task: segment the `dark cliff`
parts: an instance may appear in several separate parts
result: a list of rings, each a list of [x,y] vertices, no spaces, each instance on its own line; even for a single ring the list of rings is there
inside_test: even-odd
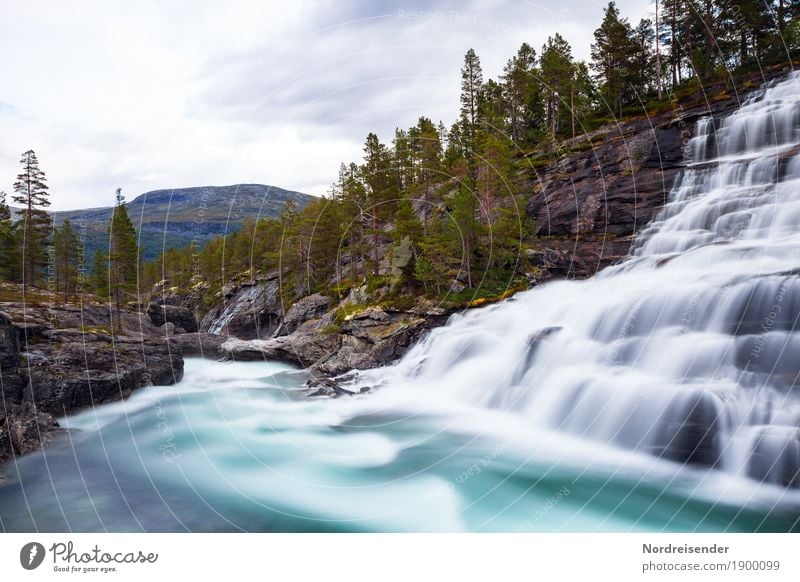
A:
[[[564,142],[549,156],[529,159],[526,177],[527,212],[536,222],[538,229],[538,251],[534,259],[540,281],[555,278],[585,278],[629,255],[636,233],[653,219],[666,201],[675,179],[688,161],[684,154],[684,145],[694,134],[697,119],[707,116],[721,117],[732,112],[766,81],[781,77],[790,71],[787,65],[740,77],[736,83],[722,83],[706,88],[700,97],[695,93],[673,101],[668,110],[638,117],[606,126]]]

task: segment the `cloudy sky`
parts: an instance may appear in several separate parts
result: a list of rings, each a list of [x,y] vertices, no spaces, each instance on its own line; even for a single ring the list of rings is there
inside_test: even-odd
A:
[[[118,186],[131,198],[151,189],[241,183],[266,183],[318,195],[325,193],[342,161],[359,160],[364,136],[374,130],[388,143],[396,126],[410,127],[421,114],[449,124],[457,115],[461,61],[470,46],[481,56],[485,77],[495,77],[524,40],[538,47],[557,30],[571,42],[576,56],[587,59],[593,31],[599,24],[605,2],[592,0],[372,1],[365,0],[243,1],[40,1],[0,0],[0,188],[10,193],[21,152],[34,148],[50,181],[54,210],[109,205]],[[618,0],[622,13],[635,21],[652,10],[649,0]]]

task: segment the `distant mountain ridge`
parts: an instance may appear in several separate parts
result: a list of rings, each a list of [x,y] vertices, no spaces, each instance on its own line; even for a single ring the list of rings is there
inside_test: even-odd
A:
[[[195,241],[201,245],[215,236],[237,231],[246,218],[269,218],[279,216],[286,202],[291,199],[301,208],[314,198],[310,195],[269,185],[255,184],[239,184],[227,186],[212,186],[154,190],[137,196],[127,204],[130,217],[139,235],[142,252],[145,259],[151,260],[165,250],[184,247]],[[75,230],[82,234],[85,242],[85,255],[89,265],[96,250],[109,247],[107,231],[114,207],[95,208],[52,212],[57,227],[66,219],[70,220]]]

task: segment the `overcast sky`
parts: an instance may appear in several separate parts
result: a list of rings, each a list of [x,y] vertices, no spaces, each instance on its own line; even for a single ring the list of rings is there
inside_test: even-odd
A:
[[[22,151],[34,148],[50,182],[54,210],[111,205],[115,187],[122,187],[129,199],[151,189],[243,183],[265,183],[318,195],[326,193],[342,161],[359,160],[365,135],[374,130],[388,143],[396,126],[409,127],[421,114],[450,124],[458,114],[459,72],[464,53],[472,46],[481,58],[485,77],[496,77],[507,60],[525,40],[538,48],[556,30],[569,40],[577,57],[587,59],[593,31],[599,24],[605,2],[590,0],[490,0],[459,2],[309,0],[290,2],[243,1],[38,1],[0,0],[0,189],[10,193]],[[648,0],[618,0],[622,13],[635,21],[653,10]]]

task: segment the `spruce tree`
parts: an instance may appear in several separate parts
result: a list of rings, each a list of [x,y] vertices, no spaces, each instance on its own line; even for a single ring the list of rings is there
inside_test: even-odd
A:
[[[539,79],[539,71],[537,67],[537,56],[535,50],[528,43],[523,43],[515,56],[507,62],[501,78],[511,137],[516,144],[525,144],[534,142],[536,138],[541,135],[544,122],[541,85]]]
[[[22,270],[22,281],[24,285],[36,285],[39,273],[47,264],[49,240],[52,228],[52,218],[44,209],[50,205],[47,181],[44,173],[39,167],[37,156],[33,150],[27,150],[22,156],[20,162],[23,168],[14,185],[14,193],[12,200],[23,207],[19,228],[19,239]]]
[[[470,180],[464,178],[450,200],[451,210],[451,219],[448,223],[449,229],[447,240],[449,249],[449,256],[453,258],[461,257],[461,266],[459,270],[465,273],[467,287],[473,288],[473,268],[474,256],[479,238],[485,230],[477,218],[479,208],[479,204]]]
[[[17,252],[16,233],[11,211],[6,200],[6,193],[0,190],[0,250],[0,280],[11,281],[16,281],[19,276],[19,256]]]
[[[570,106],[575,88],[575,66],[570,45],[560,34],[556,34],[548,39],[542,50],[540,58],[540,73],[543,89],[543,98],[545,118],[548,132],[553,139],[566,127],[572,125],[573,116]]]
[[[378,138],[376,134],[371,133],[367,136],[364,148],[364,162],[359,172],[366,187],[366,210],[369,216],[369,233],[372,238],[372,267],[373,275],[378,275],[379,257],[379,243],[382,232],[380,228],[380,223],[391,215],[391,210],[396,193],[391,168],[391,156],[389,150]]]
[[[634,33],[627,19],[621,17],[620,13],[614,2],[609,2],[604,12],[603,20],[599,28],[594,33],[595,42],[591,45],[592,66],[601,82],[601,92],[606,100],[606,104],[614,115],[622,116],[622,109],[631,85],[637,70],[635,59],[637,47],[633,39]]]
[[[92,290],[95,295],[104,300],[110,299],[109,286],[109,262],[108,253],[102,249],[98,249],[94,255],[92,269]]]
[[[123,297],[131,297],[137,290],[137,279],[139,252],[136,233],[127,211],[127,206],[121,190],[117,188],[116,195],[116,201],[109,229],[109,257],[110,291],[118,313],[120,312]],[[120,317],[118,324],[121,331],[122,326]]]
[[[77,267],[80,249],[78,237],[73,229],[69,220],[64,220],[60,228],[56,229],[53,236],[55,264],[55,283],[56,291],[63,291],[64,303],[68,302],[70,294],[76,287]]]
[[[474,50],[470,48],[465,55],[464,64],[461,70],[461,95],[460,99],[461,105],[460,111],[462,128],[462,138],[469,158],[475,150],[479,121],[479,105],[483,88],[483,76],[480,61]]]

